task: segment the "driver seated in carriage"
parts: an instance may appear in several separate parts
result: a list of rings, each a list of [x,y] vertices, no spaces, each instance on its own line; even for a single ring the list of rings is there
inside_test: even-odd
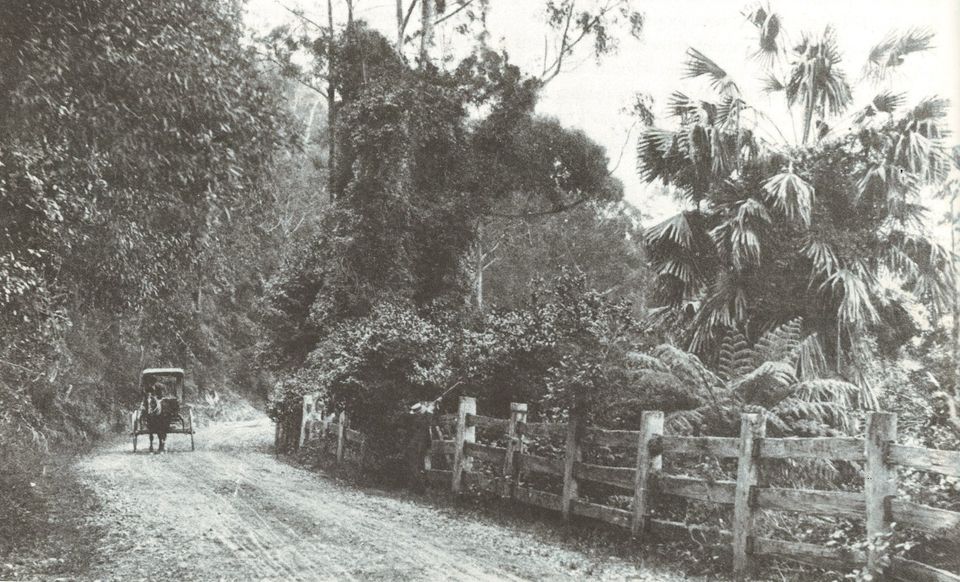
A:
[[[163,384],[158,380],[151,384],[146,384],[143,389],[143,395],[141,409],[144,414],[159,414],[160,410],[160,403],[163,392]]]

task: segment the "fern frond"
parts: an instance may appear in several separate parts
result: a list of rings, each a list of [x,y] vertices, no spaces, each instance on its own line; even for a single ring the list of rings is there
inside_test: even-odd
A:
[[[728,382],[749,373],[753,366],[753,352],[745,335],[738,330],[726,335],[721,344],[718,369],[720,377]]]
[[[797,317],[764,333],[757,342],[754,347],[755,354],[753,363],[755,367],[760,366],[763,362],[774,361],[787,361],[792,363],[801,340],[802,318]]]
[[[862,389],[853,384],[841,380],[831,379],[818,379],[802,382],[796,385],[791,396],[778,404],[775,410],[779,415],[799,420],[812,420],[844,432],[850,432],[854,426],[852,412],[856,407]]]
[[[674,346],[666,344],[662,344],[652,349],[652,355],[665,364],[671,373],[682,382],[689,383],[698,393],[707,394],[714,397],[716,387],[720,384],[720,379],[702,363],[696,355],[686,352]]]
[[[665,373],[669,373],[669,368],[657,358],[647,354],[636,352],[629,352],[626,356],[628,360],[631,364],[631,368],[638,371],[643,370],[647,370]]]
[[[793,365],[785,362],[777,361],[765,361],[754,370],[731,385],[730,390],[741,398],[745,403],[758,405],[769,408],[791,394],[793,386],[796,382]]]
[[[690,435],[699,434],[704,422],[703,409],[677,411],[667,416],[665,425],[668,433],[679,435]]]

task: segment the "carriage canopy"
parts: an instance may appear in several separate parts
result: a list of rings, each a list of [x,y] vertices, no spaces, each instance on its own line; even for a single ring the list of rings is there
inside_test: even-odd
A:
[[[141,391],[157,381],[160,381],[170,386],[175,392],[176,398],[182,402],[185,396],[184,389],[184,378],[185,374],[183,368],[147,368],[142,370],[140,377],[139,387]]]
[[[131,435],[133,439],[133,451],[137,451],[137,438],[141,435],[150,435],[150,450],[153,451],[153,437],[155,433],[160,436],[160,450],[163,451],[166,438],[169,434],[189,434],[191,450],[194,450],[194,425],[192,409],[184,400],[185,390],[184,383],[185,371],[181,368],[146,368],[141,371],[139,379],[139,388],[144,397],[143,405],[131,412]],[[158,413],[147,409],[146,390],[160,383],[162,394]],[[157,425],[158,420],[164,424]]]

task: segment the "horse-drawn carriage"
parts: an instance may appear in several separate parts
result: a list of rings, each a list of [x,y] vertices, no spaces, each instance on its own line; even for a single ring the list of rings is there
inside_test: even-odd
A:
[[[153,451],[153,441],[154,433],[158,436],[159,442],[158,451],[164,451],[167,434],[190,434],[191,451],[194,450],[194,427],[192,411],[189,405],[184,402],[185,391],[184,386],[184,370],[179,368],[146,368],[140,374],[139,387],[142,397],[141,406],[132,413],[132,427],[133,451],[137,451],[137,441],[139,435],[150,435],[150,451]]]

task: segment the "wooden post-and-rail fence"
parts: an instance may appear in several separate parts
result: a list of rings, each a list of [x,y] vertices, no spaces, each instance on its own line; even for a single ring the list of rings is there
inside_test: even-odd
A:
[[[355,456],[362,464],[365,450],[366,438],[361,432],[349,428],[349,421],[346,413],[341,411],[338,415],[332,414],[325,414],[320,405],[321,396],[317,394],[304,395],[298,448],[314,440],[324,440],[335,435],[335,449],[336,460],[338,464],[344,462],[349,454]]]
[[[736,576],[747,577],[762,557],[784,558],[843,571],[867,565],[890,580],[960,582],[959,575],[914,561],[895,557],[887,561],[871,545],[867,552],[759,536],[753,523],[760,509],[863,519],[871,541],[890,531],[891,523],[927,534],[955,539],[960,535],[960,513],[897,498],[897,466],[960,477],[960,452],[904,446],[896,443],[896,414],[869,412],[865,437],[766,438],[764,418],[754,414],[742,414],[740,437],[699,437],[664,435],[664,414],[658,411],[643,412],[639,430],[608,430],[586,426],[576,417],[565,423],[527,423],[527,404],[512,403],[508,420],[478,415],[475,398],[461,397],[457,414],[440,416],[440,422],[454,438],[432,440],[424,466],[429,481],[461,494],[469,487],[561,513],[567,521],[578,515],[624,528],[643,541],[688,534],[695,530],[730,543]],[[762,459],[792,459],[841,460],[863,464],[864,484],[862,491],[811,490],[765,486],[760,465]],[[654,508],[664,495],[733,506],[733,519],[729,530],[656,518]],[[716,481],[663,473],[664,455],[707,455],[738,460],[736,481]],[[633,494],[630,511],[591,502],[577,495],[582,482],[601,483]],[[635,449],[636,457],[631,466],[608,466],[585,463],[583,453],[593,447]],[[551,458],[530,454],[526,448],[531,437],[552,437],[565,440],[563,458]],[[336,426],[339,452],[349,442],[362,442],[362,434],[347,428],[344,415],[337,424],[305,418],[314,428],[318,421],[324,433]],[[537,490],[524,481],[529,474],[545,474],[563,481],[558,493]],[[505,447],[477,443],[477,427],[486,436],[504,437]],[[445,457],[451,469],[434,469],[430,459]],[[475,461],[488,468],[481,472]]]
[[[745,578],[763,556],[791,559],[817,566],[845,570],[867,565],[881,572],[881,556],[874,550],[863,552],[758,536],[754,523],[757,512],[764,509],[864,519],[869,539],[888,533],[892,522],[936,536],[960,536],[960,513],[897,499],[896,466],[900,466],[960,477],[960,452],[910,447],[896,444],[896,414],[869,412],[865,437],[766,438],[764,418],[754,414],[742,415],[740,437],[696,437],[664,435],[664,413],[657,411],[644,412],[639,430],[607,430],[584,426],[576,417],[567,423],[527,423],[527,404],[513,403],[509,420],[478,415],[474,398],[462,397],[457,415],[446,415],[441,419],[453,424],[455,439],[432,441],[433,452],[453,457],[452,470],[427,469],[432,482],[447,483],[454,493],[462,493],[467,485],[524,503],[560,512],[567,520],[579,515],[628,529],[641,541],[697,531],[712,532],[731,544],[735,574]],[[794,489],[764,486],[760,460],[789,458],[835,460],[862,463],[865,480],[862,492]],[[652,511],[661,496],[673,496],[733,506],[733,519],[730,531],[658,519]],[[737,459],[737,481],[714,481],[663,473],[663,456],[692,454]],[[912,581],[960,582],[960,576],[916,561],[893,558],[885,573],[888,578]],[[631,511],[582,500],[577,494],[582,482],[600,483],[623,489],[633,494]],[[627,468],[583,463],[583,452],[591,447],[636,448],[635,464]],[[562,459],[527,454],[525,437],[552,436],[566,440]],[[563,479],[559,494],[533,489],[522,480],[533,472]],[[506,437],[504,447],[476,443],[476,428]],[[495,467],[494,476],[472,470],[475,459]]]

